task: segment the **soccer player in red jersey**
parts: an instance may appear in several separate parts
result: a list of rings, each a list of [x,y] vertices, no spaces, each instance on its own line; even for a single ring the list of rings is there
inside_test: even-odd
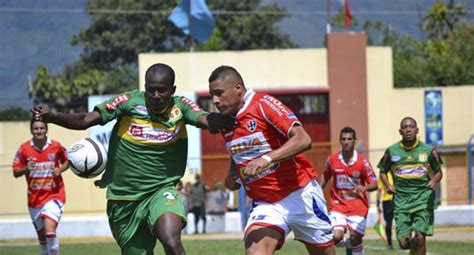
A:
[[[316,171],[302,153],[311,148],[311,139],[294,113],[277,99],[269,95],[256,92],[246,88],[241,76],[232,66],[220,66],[213,71],[209,79],[209,89],[216,107],[222,114],[235,117],[238,123],[235,128],[221,130],[227,149],[231,156],[229,174],[226,180],[226,186],[231,189],[238,189],[240,185],[237,180],[243,185],[248,196],[254,201],[245,230],[245,240],[246,254],[272,254],[283,245],[285,238],[290,231],[294,231],[295,239],[303,243],[310,254],[334,254],[332,227],[329,219],[325,200],[319,184],[315,181]]]
[[[38,120],[32,120],[30,123],[30,131],[33,136],[31,140],[27,141],[20,146],[17,152],[12,165],[13,174],[16,178],[25,175],[28,186],[28,202],[29,212],[38,236],[40,247],[41,255],[54,255],[59,254],[59,244],[56,234],[56,229],[64,210],[65,196],[65,192],[63,180],[61,174],[68,168],[67,151],[61,144],[56,141],[50,139],[47,135],[48,128],[46,123]]]
[[[333,176],[333,185],[331,193],[330,208],[330,216],[334,231],[334,239],[336,246],[347,247],[352,247],[352,255],[362,255],[364,252],[362,241],[366,226],[366,219],[368,212],[368,203],[366,191],[373,191],[377,190],[377,179],[370,163],[360,154],[354,149],[356,141],[356,133],[354,129],[350,127],[344,127],[340,132],[340,137],[341,151],[329,156],[326,161],[321,182],[323,189]],[[347,228],[350,232],[350,239],[348,240],[343,236]]]

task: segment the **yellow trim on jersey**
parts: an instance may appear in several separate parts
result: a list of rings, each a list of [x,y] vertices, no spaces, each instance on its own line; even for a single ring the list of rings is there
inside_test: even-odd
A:
[[[418,137],[416,137],[416,141],[413,146],[409,147],[406,147],[403,143],[403,141],[400,141],[400,145],[403,149],[407,151],[412,150],[412,149],[417,147],[419,143],[419,141]]]
[[[179,120],[174,127],[168,127],[160,123],[141,119],[133,118],[129,116],[124,116],[121,120],[119,124],[118,135],[123,139],[133,142],[140,143],[140,144],[157,145],[157,144],[164,145],[172,143],[179,139],[187,139],[187,133],[185,128],[185,124],[184,120]]]

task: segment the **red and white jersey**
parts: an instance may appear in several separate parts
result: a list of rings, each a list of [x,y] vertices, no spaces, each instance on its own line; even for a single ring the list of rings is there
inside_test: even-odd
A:
[[[288,141],[291,128],[296,124],[301,124],[294,113],[287,107],[278,100],[269,95],[255,92],[249,88],[244,96],[244,104],[236,116],[238,123],[237,127],[232,130],[227,130],[222,133],[226,142],[227,149],[236,165],[241,181],[244,186],[248,196],[255,201],[262,201],[272,203],[280,200],[284,198],[292,192],[304,186],[312,180],[316,175],[316,171],[304,155],[300,154],[292,158],[278,162],[271,163],[269,166],[253,176],[248,176],[242,173],[247,164],[252,160],[280,147]]]
[[[330,206],[330,210],[338,212],[348,216],[366,216],[368,212],[368,201],[366,191],[364,194],[360,194],[355,191],[355,188],[359,185],[363,186],[369,183],[377,183],[377,178],[370,163],[361,155],[354,151],[354,155],[347,165],[340,152],[329,156],[325,163],[325,167],[323,171],[323,177],[326,182],[333,176],[333,185],[331,193]]]
[[[59,162],[67,162],[67,150],[59,143],[48,138],[47,137],[47,142],[43,148],[39,148],[34,145],[32,140],[26,142],[21,145],[18,150],[12,164],[13,171],[15,171],[26,166],[29,159],[34,160],[34,168],[25,174],[26,179],[28,186],[28,207],[37,208],[42,206],[49,200],[55,199],[65,203],[65,191],[62,176],[54,177],[53,172],[54,168],[59,167]]]

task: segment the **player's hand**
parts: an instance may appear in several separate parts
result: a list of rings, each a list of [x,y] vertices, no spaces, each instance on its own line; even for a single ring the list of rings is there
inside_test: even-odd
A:
[[[387,192],[390,194],[395,194],[396,192],[396,190],[394,186],[393,185],[389,185],[388,187],[387,185]]]
[[[56,177],[60,176],[62,172],[61,171],[59,168],[54,168],[52,173],[54,177]]]
[[[214,112],[210,112],[206,117],[208,124],[208,129],[211,133],[216,134],[214,133],[219,133],[220,130],[230,130],[235,128],[237,124],[237,123],[236,119],[232,116],[224,115],[220,113]]]
[[[241,184],[237,182],[236,176],[232,175],[234,174],[229,174],[225,179],[225,185],[228,189],[232,190],[236,190],[240,189]]]
[[[365,186],[359,185],[355,188],[355,191],[360,195],[362,195],[366,190]]]
[[[26,167],[28,171],[32,171],[34,168],[34,163],[35,159],[33,158],[27,158],[27,167]]]
[[[249,176],[253,176],[260,172],[269,165],[269,162],[266,160],[260,157],[255,159],[254,159],[249,162],[244,170],[243,169],[244,174],[248,175]]]
[[[50,122],[51,119],[53,115],[53,113],[47,105],[39,105],[34,107],[30,110],[33,115],[33,117],[35,120],[39,120],[47,123]]]
[[[432,182],[434,181],[429,181],[427,185],[428,188],[435,190],[435,188],[437,184],[438,183]]]

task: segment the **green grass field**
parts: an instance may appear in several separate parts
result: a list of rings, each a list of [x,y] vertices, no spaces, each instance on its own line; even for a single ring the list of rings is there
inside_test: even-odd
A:
[[[244,254],[243,240],[183,240],[188,255],[239,255]],[[111,242],[99,242],[97,243],[62,243],[60,253],[63,255],[75,255],[84,254],[93,255],[97,254],[104,255],[120,254],[120,250],[116,244]],[[447,255],[454,254],[458,255],[463,254],[473,254],[474,250],[474,242],[457,242],[435,241],[428,240],[428,254],[436,254]],[[0,244],[0,255],[23,255],[38,254],[38,247],[34,245],[6,244]],[[365,253],[368,255],[382,255],[386,254],[389,255],[408,254],[408,252],[396,249],[392,251],[386,251],[383,241],[373,240],[365,240]],[[293,255],[291,254],[299,255],[306,254],[306,250],[302,244],[296,241],[290,240],[286,240],[284,247],[276,254]],[[158,244],[155,250],[155,254],[164,254],[161,248]],[[345,254],[345,250],[341,249],[337,249],[337,254]]]

